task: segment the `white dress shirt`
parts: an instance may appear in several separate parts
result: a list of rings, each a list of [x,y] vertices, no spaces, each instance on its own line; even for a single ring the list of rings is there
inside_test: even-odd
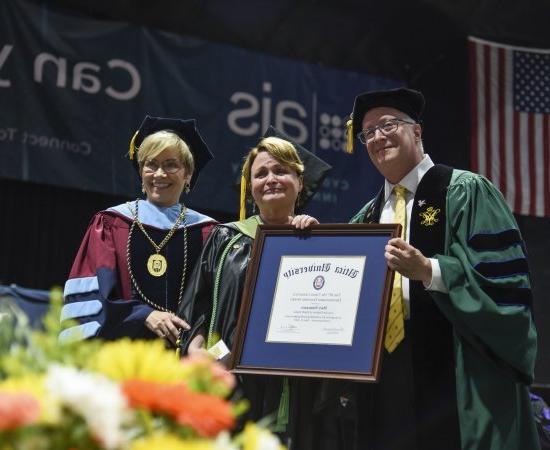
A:
[[[410,221],[415,193],[422,178],[426,173],[434,164],[429,156],[426,154],[420,163],[407,174],[398,184],[406,188],[406,232],[405,241],[410,242]],[[396,196],[392,189],[396,186],[385,179],[384,194],[384,202],[381,210],[380,223],[393,223],[395,215]],[[442,279],[439,263],[436,258],[429,258],[432,268],[432,278],[429,285],[424,285],[427,290],[432,290],[447,293],[448,291]],[[410,306],[409,278],[402,277],[402,284],[403,296],[406,308],[406,318],[409,318]]]

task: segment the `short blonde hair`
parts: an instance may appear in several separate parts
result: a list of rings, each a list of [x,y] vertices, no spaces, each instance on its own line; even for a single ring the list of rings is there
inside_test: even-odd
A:
[[[251,168],[255,159],[260,152],[267,152],[281,164],[290,168],[295,171],[299,178],[303,180],[304,165],[295,148],[289,141],[277,137],[271,136],[261,140],[256,147],[252,148],[245,158],[242,170],[242,175],[246,183],[247,198],[250,196],[251,186]]]
[[[139,148],[137,154],[138,165],[141,173],[143,166],[147,160],[153,159],[165,150],[172,147],[178,151],[180,160],[189,175],[193,174],[195,165],[193,156],[186,142],[174,132],[167,130],[161,130],[149,135],[144,139]]]

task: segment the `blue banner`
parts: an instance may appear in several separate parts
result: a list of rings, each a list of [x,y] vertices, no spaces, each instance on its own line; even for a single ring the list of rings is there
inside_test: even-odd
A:
[[[334,166],[307,210],[323,221],[347,221],[381,186],[381,178],[371,164],[366,152],[357,145],[355,154],[345,154],[345,124],[356,94],[370,89],[395,87],[404,83],[363,74],[335,70],[127,24],[92,20],[61,14],[39,5],[21,0],[8,0],[0,3],[0,176],[85,190],[132,196],[140,192],[137,176],[126,158],[130,138],[145,115],[197,119],[199,129],[215,156],[215,160],[203,171],[193,193],[185,201],[194,207],[238,213],[238,193],[234,187],[243,156],[256,142],[268,125],[272,124]]]

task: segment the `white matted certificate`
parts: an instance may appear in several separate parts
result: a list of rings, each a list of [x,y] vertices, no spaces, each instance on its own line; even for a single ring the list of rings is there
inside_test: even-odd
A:
[[[300,231],[289,225],[260,225],[257,230],[249,262],[238,321],[228,366],[234,373],[343,379],[371,382],[379,382],[385,333],[394,273],[387,265],[384,254],[388,240],[400,236],[400,224],[319,224]]]
[[[277,276],[276,285],[265,342],[273,343],[315,344],[352,346],[358,306],[366,263],[366,256],[312,256],[282,255]]]

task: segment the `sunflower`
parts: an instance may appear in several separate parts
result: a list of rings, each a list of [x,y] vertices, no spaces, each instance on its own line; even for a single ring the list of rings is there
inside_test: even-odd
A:
[[[88,369],[102,373],[115,381],[136,380],[150,381],[162,383],[169,383],[180,382],[185,379],[185,372],[180,361],[174,352],[166,349],[162,341],[141,341],[125,339],[105,343],[90,362]]]
[[[205,440],[183,440],[175,435],[169,434],[158,434],[142,438],[135,441],[130,448],[130,450],[216,450],[216,446],[214,442]]]
[[[284,450],[287,448],[282,445],[277,437],[269,431],[252,423],[247,423],[243,432],[238,436],[237,441],[242,443],[243,450]]]

